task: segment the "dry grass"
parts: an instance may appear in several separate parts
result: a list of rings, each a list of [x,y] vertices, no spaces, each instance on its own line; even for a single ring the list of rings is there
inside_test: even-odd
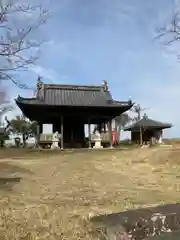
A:
[[[82,152],[73,153],[69,152],[36,152],[24,151],[20,152],[16,150],[6,151],[0,151],[0,169],[1,173],[0,184],[0,239],[17,240],[46,239],[50,240],[61,239],[91,239],[91,235],[88,232],[88,218],[94,215],[102,214],[120,211],[127,209],[148,206],[163,203],[175,202],[179,200],[180,182],[180,149],[173,147],[171,148],[133,149],[128,151],[122,150]]]

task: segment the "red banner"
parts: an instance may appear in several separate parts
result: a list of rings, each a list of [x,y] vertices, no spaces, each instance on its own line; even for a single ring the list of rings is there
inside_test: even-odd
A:
[[[113,130],[112,133],[112,144],[115,144],[117,139],[116,140],[117,136],[117,132]]]

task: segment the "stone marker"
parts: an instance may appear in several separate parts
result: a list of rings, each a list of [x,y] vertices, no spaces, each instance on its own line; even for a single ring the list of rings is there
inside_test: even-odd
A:
[[[91,220],[94,226],[94,233],[97,232],[101,233],[100,240],[132,240],[151,239],[150,237],[154,237],[153,239],[159,240],[159,238],[154,238],[155,236],[159,237],[163,234],[167,233],[170,237],[170,233],[176,235],[180,233],[175,234],[174,231],[180,229],[180,204],[168,204],[166,205],[162,205],[155,207],[149,208],[145,208],[127,211],[113,214],[105,215],[94,217]]]
[[[96,149],[103,148],[101,144],[101,139],[102,141],[100,133],[97,131],[96,131],[94,139],[95,143],[94,147],[92,148],[98,148]]]
[[[55,150],[53,149],[59,149],[59,144],[58,146],[59,142],[59,133],[56,131],[53,135],[52,140],[52,142],[51,149]]]

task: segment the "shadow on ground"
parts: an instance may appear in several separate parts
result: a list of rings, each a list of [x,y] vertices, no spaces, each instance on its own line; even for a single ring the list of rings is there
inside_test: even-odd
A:
[[[0,149],[0,159],[2,159],[6,158],[15,160],[18,159],[18,160],[22,159],[24,160],[25,158],[27,162],[28,159],[34,159],[46,157],[54,155],[69,155],[82,153],[82,154],[86,153],[91,154],[102,154],[102,152],[115,152],[125,150],[131,150],[134,148],[132,147],[126,147],[122,146],[121,148],[116,148],[112,149],[108,148],[104,149],[92,149],[82,148],[70,149],[58,150],[44,149],[31,149],[21,148],[23,149],[10,148]]]
[[[12,187],[16,184],[20,182],[22,178],[20,177],[7,177],[5,178],[0,178],[0,190],[10,190],[8,191],[12,190]]]
[[[102,240],[109,239],[133,240],[150,239],[154,240],[169,239],[180,239],[180,204],[166,204],[168,205],[163,205],[151,208],[145,208],[127,211],[114,214],[98,216],[91,219],[94,226],[94,230],[93,230],[92,234],[98,234]]]
[[[7,162],[0,162],[0,172],[2,177],[2,174],[7,174],[22,173],[28,174],[32,174],[34,173],[30,170],[23,167],[16,165],[18,164],[14,164]]]
[[[7,162],[0,162],[0,190],[5,190],[9,191],[12,190],[13,186],[18,183],[22,180],[24,175],[27,174],[33,174],[32,170],[26,169],[17,165],[12,164]]]

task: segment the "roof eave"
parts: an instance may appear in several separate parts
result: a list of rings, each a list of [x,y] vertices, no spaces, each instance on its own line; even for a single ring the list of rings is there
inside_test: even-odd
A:
[[[80,107],[84,108],[82,107],[93,108],[99,108],[97,107],[104,108],[108,108],[121,109],[125,108],[127,112],[131,107],[132,109],[133,103],[129,103],[127,100],[127,102],[123,102],[116,104],[99,105],[89,105],[85,106],[81,105],[59,105],[59,106],[64,107]],[[16,103],[18,106],[21,105],[40,105],[48,106],[50,107],[55,105],[45,104],[42,100],[42,102],[37,100],[37,98],[24,98],[20,96],[19,96],[15,99],[14,99]],[[33,100],[38,102],[32,102],[34,103],[30,102]],[[56,106],[58,107],[58,105]]]
[[[125,131],[134,131],[132,130],[136,131],[140,131],[140,128],[147,129],[157,129],[161,130],[168,129],[172,127],[172,125],[167,126],[169,125],[165,126],[152,126],[142,127],[144,126],[138,127],[129,127],[122,129]]]

